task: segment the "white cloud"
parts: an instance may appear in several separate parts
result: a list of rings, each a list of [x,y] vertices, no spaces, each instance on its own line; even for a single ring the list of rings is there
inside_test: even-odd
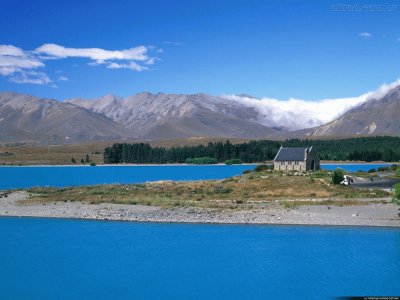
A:
[[[5,76],[12,82],[18,83],[47,84],[53,81],[43,72],[34,71],[35,69],[45,67],[44,61],[54,59],[66,59],[71,57],[86,58],[90,60],[89,65],[104,65],[109,69],[128,69],[136,71],[142,71],[150,69],[145,65],[153,65],[158,58],[149,56],[148,52],[159,52],[163,50],[152,46],[147,47],[143,46],[120,50],[107,50],[99,48],[69,48],[55,44],[45,44],[32,51],[26,51],[12,45],[0,45],[0,76]],[[60,76],[58,81],[66,81],[69,79],[64,76]]]
[[[151,58],[144,63],[148,65],[153,65],[154,64],[156,60],[159,60],[157,58],[153,57]]]
[[[183,45],[183,42],[173,41],[164,41],[164,44],[170,45],[177,46]]]
[[[23,52],[22,49],[21,49],[12,45],[0,45],[0,53],[1,55],[16,56],[25,56],[24,50]]]
[[[21,72],[22,70],[38,68],[38,67],[42,67],[45,65],[41,61],[19,48],[11,45],[0,45],[0,75],[6,76],[14,74],[16,72]]]
[[[10,78],[10,81],[16,83],[24,83],[35,84],[39,85],[50,84],[52,81],[46,74],[42,72],[30,71],[25,71],[18,73],[14,76]]]
[[[58,81],[69,81],[69,79],[65,76],[59,76]]]
[[[324,99],[316,101],[310,101],[299,99],[295,99],[281,100],[269,98],[257,99],[233,95],[223,96],[224,97],[240,103],[245,106],[254,108],[259,114],[259,121],[265,125],[271,127],[279,127],[284,124],[288,130],[295,130],[317,126],[324,124],[333,120],[352,108],[368,100],[380,98],[393,88],[400,85],[400,80],[389,84],[384,84],[375,91],[366,93],[356,97],[332,99]]]
[[[149,48],[142,46],[121,50],[107,50],[99,48],[68,48],[55,44],[45,44],[35,50],[35,52],[41,55],[42,59],[59,59],[73,57],[87,58],[91,60],[90,65],[96,65],[105,64],[108,69],[129,69],[139,71],[147,70],[148,68],[139,65],[138,62],[142,62],[146,64],[154,64],[155,58],[148,55]],[[128,63],[119,63],[115,61],[125,61]]]
[[[372,34],[368,32],[361,32],[360,34],[359,32],[359,37],[367,39],[372,37]]]
[[[125,64],[121,64],[113,62],[113,63],[108,64],[107,67],[109,69],[129,69],[137,71],[141,71],[146,70],[149,68],[140,65],[134,62],[132,62]]]
[[[41,54],[45,54],[51,57],[55,58],[59,58],[78,57],[89,58],[96,61],[103,61],[115,59],[116,60],[131,60],[144,61],[148,59],[147,52],[147,48],[144,46],[140,46],[133,48],[122,50],[106,50],[98,48],[68,48],[55,44],[44,44],[36,49],[35,51]]]
[[[43,62],[38,59],[28,52],[24,51],[21,49],[12,45],[0,45],[0,75],[8,77],[12,82],[19,83],[46,84],[52,82],[47,75],[41,72],[33,71],[33,70],[44,66]]]

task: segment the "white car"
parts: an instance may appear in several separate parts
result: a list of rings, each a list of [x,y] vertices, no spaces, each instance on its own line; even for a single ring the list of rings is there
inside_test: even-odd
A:
[[[340,182],[340,184],[347,185],[349,185],[354,182],[354,181],[353,177],[348,175],[344,175],[344,180]]]

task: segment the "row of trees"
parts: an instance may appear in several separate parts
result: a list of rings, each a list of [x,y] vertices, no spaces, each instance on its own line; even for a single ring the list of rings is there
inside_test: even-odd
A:
[[[170,148],[158,147],[152,147],[147,143],[116,143],[111,146],[106,148],[104,152],[104,163],[154,163],[158,164],[169,163],[183,163],[188,159],[204,157],[210,157],[215,159],[219,162],[224,162],[231,159],[238,159],[245,163],[261,162],[273,159],[282,144],[285,147],[303,147],[314,146],[317,150],[322,160],[351,160],[372,161],[376,160],[391,161],[400,161],[400,137],[368,137],[366,138],[355,138],[336,140],[310,140],[292,139],[284,141],[274,141],[266,140],[252,141],[245,143],[233,144],[229,141],[223,142],[208,143],[208,145],[174,147]]]
[[[136,143],[132,144],[122,143],[116,143],[111,147],[107,147],[104,152],[104,163],[183,163],[188,159],[203,157],[209,157],[214,158],[219,162],[224,162],[231,159],[239,159],[244,162],[259,162],[273,159],[280,146],[280,142],[270,141],[252,141],[248,143],[238,144],[232,144],[229,140],[225,142],[208,143],[207,147],[203,145],[193,146],[173,147],[168,149],[163,147],[152,147],[147,143]]]

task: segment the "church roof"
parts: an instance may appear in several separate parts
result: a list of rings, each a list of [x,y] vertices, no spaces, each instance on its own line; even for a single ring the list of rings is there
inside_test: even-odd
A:
[[[302,161],[306,159],[307,157],[307,150],[311,152],[311,147],[309,148],[285,148],[281,147],[276,156],[274,160],[275,161]]]

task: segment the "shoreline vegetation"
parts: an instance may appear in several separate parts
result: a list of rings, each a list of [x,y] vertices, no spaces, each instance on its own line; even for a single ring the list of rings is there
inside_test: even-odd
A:
[[[370,162],[356,161],[321,161],[321,165],[374,165],[381,164],[389,167],[395,165],[400,165],[400,162],[394,162],[374,161]],[[96,165],[96,167],[130,167],[128,166],[137,167],[144,166],[149,167],[154,166],[158,167],[167,166],[194,166],[194,164],[184,163],[177,163],[155,164],[146,163],[142,164],[128,163],[113,164],[109,164],[101,163]],[[14,165],[1,165],[0,163],[0,168],[5,167],[89,167],[91,164],[32,164],[26,165],[22,164]],[[262,163],[243,163],[240,165],[272,165],[274,161],[267,161]],[[225,166],[230,164],[222,163],[219,163],[210,165],[214,166]],[[202,166],[208,166],[207,165]]]
[[[374,165],[381,164],[389,167],[395,165],[400,165],[400,162],[395,162],[373,161],[369,162],[357,161],[321,161],[320,164],[323,165]],[[144,164],[136,163],[131,163],[109,164],[101,163],[96,165],[96,167],[115,167],[144,166],[148,167],[155,166],[159,167],[166,166],[193,166],[197,164],[184,163],[172,163],[160,164],[142,163]],[[52,164],[34,164],[26,165],[20,164],[16,165],[12,164],[13,165],[0,165],[0,169],[2,167],[89,167],[91,164],[60,164],[56,165]],[[274,161],[267,161],[260,163],[243,163],[240,165],[272,165]],[[214,164],[204,164],[203,166],[211,165],[214,166],[225,166],[231,164],[221,163]],[[198,164],[200,166],[203,164]]]
[[[265,167],[254,171],[246,172],[242,175],[222,180],[194,181],[184,181],[180,182],[168,181],[150,182],[143,184],[106,185],[59,188],[33,188],[25,190],[7,192],[0,200],[0,216],[27,216],[73,218],[154,222],[226,223],[336,225],[379,226],[400,226],[399,208],[392,203],[393,193],[381,190],[359,189],[331,184],[331,171],[322,171],[303,173],[287,173],[275,172]]]

